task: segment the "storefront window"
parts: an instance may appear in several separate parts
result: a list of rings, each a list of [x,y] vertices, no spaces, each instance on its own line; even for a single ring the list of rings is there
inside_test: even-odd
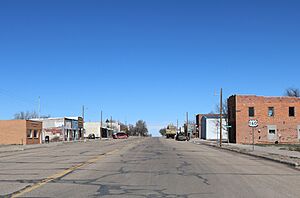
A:
[[[38,130],[34,130],[34,138],[38,138]]]
[[[32,138],[32,130],[28,129],[27,132],[27,138]]]

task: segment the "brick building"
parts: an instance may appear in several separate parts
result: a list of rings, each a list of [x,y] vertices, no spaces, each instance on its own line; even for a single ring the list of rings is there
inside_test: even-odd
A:
[[[228,98],[228,122],[231,127],[229,130],[229,141],[235,143],[248,144],[252,144],[252,128],[248,126],[249,120],[258,120],[258,126],[254,128],[254,144],[275,143],[300,143],[300,98],[290,97],[267,97],[251,95],[234,95]]]
[[[0,123],[0,144],[22,144],[20,145],[27,144],[37,144],[41,143],[42,122],[26,120],[1,120]]]

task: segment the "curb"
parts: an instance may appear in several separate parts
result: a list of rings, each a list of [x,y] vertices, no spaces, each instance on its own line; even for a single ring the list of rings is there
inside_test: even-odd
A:
[[[296,169],[296,170],[300,170],[300,164],[296,162],[292,162],[284,160],[276,159],[275,159],[271,157],[261,155],[247,152],[240,150],[238,150],[230,148],[215,146],[217,145],[208,144],[201,142],[191,142],[195,144],[209,146],[217,149],[221,149],[225,150],[242,154],[254,157],[256,157],[264,159],[275,162],[284,164]],[[280,157],[282,155],[275,154],[275,155]]]

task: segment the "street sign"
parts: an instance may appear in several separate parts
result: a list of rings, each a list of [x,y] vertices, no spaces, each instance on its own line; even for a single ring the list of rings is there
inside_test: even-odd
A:
[[[258,120],[249,120],[248,125],[249,123],[249,127],[257,127],[258,125]]]

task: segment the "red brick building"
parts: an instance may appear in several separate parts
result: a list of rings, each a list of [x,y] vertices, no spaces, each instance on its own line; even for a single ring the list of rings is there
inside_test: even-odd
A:
[[[228,98],[228,122],[231,127],[229,130],[229,136],[230,142],[245,144],[252,144],[252,128],[248,126],[249,120],[258,120],[258,126],[254,128],[254,144],[275,143],[300,143],[300,98],[290,97],[267,97],[251,95],[234,95]]]
[[[27,144],[37,144],[41,143],[42,122],[26,120],[0,120],[0,144],[22,144],[20,145]]]

